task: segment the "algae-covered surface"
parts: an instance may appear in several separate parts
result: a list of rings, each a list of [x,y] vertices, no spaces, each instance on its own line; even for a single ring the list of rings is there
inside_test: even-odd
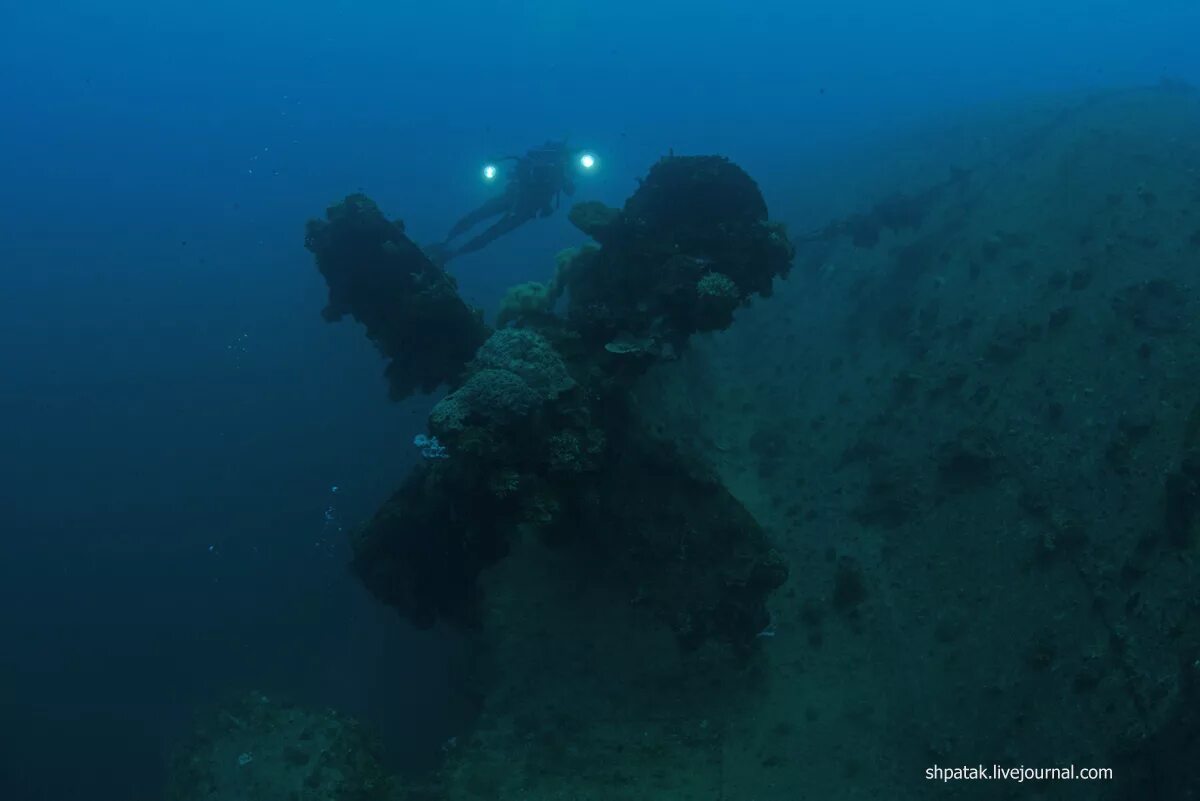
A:
[[[498,331],[484,328],[445,281],[434,281],[451,340],[483,342],[472,358],[440,350],[437,374],[454,377],[429,420],[438,449],[354,537],[354,570],[373,595],[419,626],[449,625],[467,632],[473,663],[466,682],[478,712],[429,775],[386,778],[364,735],[348,720],[249,701],[217,716],[178,765],[176,798],[385,798],[451,801],[754,801],[958,798],[1190,799],[1195,788],[1180,766],[1198,763],[1200,472],[1200,362],[1196,288],[1200,259],[1200,96],[1184,86],[1163,86],[1060,97],[976,111],[869,152],[842,180],[867,200],[784,221],[770,216],[754,181],[726,160],[663,159],[621,210],[589,205],[571,217],[598,245],[566,253],[532,302],[507,300]],[[1105,781],[938,781],[928,770],[983,766],[1112,770]],[[404,253],[414,277],[438,273],[407,240],[383,250],[379,265],[317,252],[326,273],[348,264],[362,276]],[[388,305],[342,293],[338,311],[386,319]],[[309,229],[338,242],[338,208]],[[395,370],[419,363],[382,345]],[[398,289],[411,324],[416,306]]]
[[[332,710],[309,710],[276,700],[256,691],[213,708],[197,725],[190,739],[179,746],[172,759],[171,783],[167,794],[170,801],[315,801],[394,801],[400,797],[391,776],[382,768],[379,739],[354,720]]]
[[[1154,89],[1110,92],[986,114],[938,140],[949,158],[924,154],[929,183],[958,169],[962,179],[912,214],[911,224],[881,230],[877,244],[861,248],[844,235],[815,237],[772,302],[752,308],[725,337],[707,342],[673,373],[664,370],[646,412],[709,459],[785,550],[792,576],[773,601],[778,633],[764,648],[766,686],[760,702],[743,707],[740,736],[727,738],[725,798],[929,797],[1188,798],[1195,785],[1171,765],[1196,764],[1196,547],[1197,271],[1200,261],[1200,100],[1194,92],[1166,85]],[[928,786],[923,772],[934,765],[1111,767],[1112,781],[1013,784],[999,781]],[[920,196],[921,184],[886,190]]]
[[[557,556],[532,547],[488,578],[505,588],[485,627],[495,681],[476,733],[447,769],[447,797],[740,799],[969,797],[1188,798],[1188,779],[1163,767],[1195,762],[1196,597],[1197,376],[1196,285],[1200,253],[1200,97],[1166,86],[1038,103],[1026,111],[984,112],[952,134],[910,186],[883,186],[878,202],[912,207],[868,247],[841,230],[800,243],[792,277],[739,315],[729,331],[701,341],[682,361],[658,366],[636,389],[640,412],[664,434],[713,466],[778,545],[792,573],[770,602],[772,622],[751,665],[731,666],[679,655],[626,597],[598,598]],[[1113,768],[1112,781],[1013,784],[999,781],[931,786],[927,767],[977,765]]]

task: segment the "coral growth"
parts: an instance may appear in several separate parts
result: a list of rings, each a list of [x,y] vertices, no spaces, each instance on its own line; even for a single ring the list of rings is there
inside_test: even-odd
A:
[[[788,574],[763,531],[718,480],[643,429],[629,408],[631,383],[656,361],[676,356],[694,333],[727,327],[736,308],[771,291],[772,280],[787,273],[793,251],[781,226],[768,222],[765,203],[752,179],[724,158],[668,158],[659,161],[621,211],[582,203],[570,218],[601,244],[560,252],[551,283],[516,286],[507,296],[491,337],[453,291],[453,283],[366,200],[359,195],[330,210],[328,223],[310,223],[309,242],[330,285],[332,310],[353,312],[394,363],[389,372],[397,393],[446,381],[453,387],[430,414],[429,430],[452,459],[426,460],[354,539],[355,569],[372,591],[421,626],[443,618],[469,625],[480,621],[479,571],[505,557],[519,531],[532,531],[548,543],[585,550],[599,570],[592,580],[624,586],[689,648],[712,640],[746,654],[767,622],[766,597]],[[552,312],[562,295],[569,297],[565,319]],[[428,352],[428,344],[446,339],[456,344]],[[680,560],[680,531],[686,532],[686,559]]]
[[[312,252],[329,289],[329,300],[322,316],[333,322],[349,314],[365,326],[367,335],[390,361],[385,371],[393,398],[399,399],[419,391],[428,392],[454,380],[464,364],[489,334],[480,314],[460,299],[454,279],[434,263],[405,235],[403,222],[387,220],[372,200],[357,193],[326,209],[326,219],[309,221],[304,245]]]

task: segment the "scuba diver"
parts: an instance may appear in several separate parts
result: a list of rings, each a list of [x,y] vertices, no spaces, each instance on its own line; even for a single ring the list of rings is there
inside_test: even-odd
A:
[[[570,151],[565,142],[548,142],[522,156],[509,156],[487,164],[484,169],[484,180],[494,181],[499,173],[498,162],[512,162],[503,194],[496,196],[466,215],[453,226],[443,241],[426,248],[433,260],[442,264],[457,256],[478,250],[536,217],[547,217],[558,209],[562,195],[572,196],[574,189],[572,169],[576,163],[586,171],[595,166],[595,157],[589,153],[578,153]],[[451,242],[479,224],[494,217],[500,219],[456,249]]]

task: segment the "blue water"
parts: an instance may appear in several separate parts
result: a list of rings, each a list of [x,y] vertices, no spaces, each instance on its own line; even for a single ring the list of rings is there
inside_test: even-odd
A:
[[[418,456],[407,443],[422,429],[430,398],[388,404],[378,356],[352,324],[323,324],[324,287],[303,246],[303,222],[343,195],[361,188],[406,222],[413,239],[429,242],[485,195],[478,169],[485,159],[562,135],[601,154],[601,168],[579,195],[618,204],[650,162],[670,150],[729,154],[758,179],[778,219],[814,223],[826,189],[805,179],[812,166],[959,108],[1028,94],[1155,82],[1164,76],[1200,82],[1200,6],[1186,0],[1010,2],[769,2],[447,3],[62,2],[14,4],[0,10],[0,396],[0,799],[139,800],[159,797],[165,752],[197,709],[238,687],[267,686],[317,705],[335,705],[382,726],[397,765],[427,765],[469,710],[450,684],[457,644],[452,634],[418,635],[369,599],[347,572],[343,528],[369,516]],[[546,275],[552,252],[577,240],[560,214],[453,264],[465,298],[493,310],[505,286]]]

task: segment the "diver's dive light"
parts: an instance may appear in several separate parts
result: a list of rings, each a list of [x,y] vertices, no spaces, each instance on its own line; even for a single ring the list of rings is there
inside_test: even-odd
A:
[[[583,152],[579,157],[579,164],[582,169],[586,171],[592,171],[597,165],[597,160],[595,155],[590,152]]]
[[[498,174],[498,170],[496,164],[488,163],[483,168],[482,172],[483,178],[486,182],[490,182],[494,181]]]

